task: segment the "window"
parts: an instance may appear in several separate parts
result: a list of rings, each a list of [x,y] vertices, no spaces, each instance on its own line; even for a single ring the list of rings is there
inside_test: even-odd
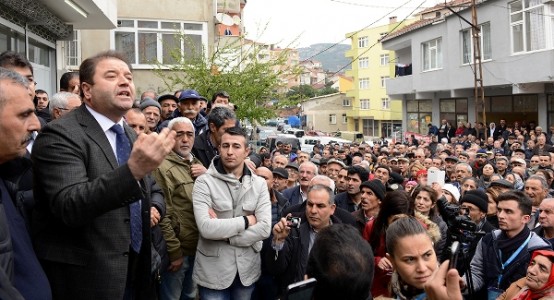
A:
[[[382,109],[389,110],[390,108],[390,99],[387,97],[383,98],[381,98],[382,104]]]
[[[345,124],[347,123],[347,115],[346,114],[342,114],[342,123]]]
[[[364,135],[375,136],[375,120],[373,119],[364,119],[362,120],[363,124],[363,133]]]
[[[509,3],[510,13],[510,30],[512,42],[512,52],[516,53],[532,51],[550,48],[554,47],[554,19],[552,15],[554,12],[554,4],[548,1],[534,0],[530,0],[524,1],[518,0]]]
[[[72,39],[64,42],[65,46],[64,45],[65,51],[65,65],[71,67],[78,68],[81,62],[81,58],[80,37],[80,31],[73,31]]]
[[[465,97],[460,99],[440,99],[440,118],[441,120],[445,119],[450,121],[456,124],[461,121],[466,123],[468,119],[468,101]]]
[[[389,58],[389,54],[381,54],[380,57],[380,65],[383,66],[388,66],[389,62],[390,62]]]
[[[368,99],[360,99],[360,109],[362,110],[366,110],[370,109],[370,100]]]
[[[490,23],[486,23],[481,25],[480,26],[480,34],[481,56],[481,60],[491,60],[491,44],[490,27]],[[473,43],[472,32],[471,28],[462,31],[462,64],[468,64],[473,62]]]
[[[344,106],[351,106],[351,104],[350,99],[345,99],[347,98],[343,99],[342,104]]]
[[[382,88],[386,88],[386,81],[391,77],[387,76],[381,76],[381,86]]]
[[[369,58],[367,57],[361,57],[362,58],[359,58],[358,62],[359,64],[359,68],[364,69],[369,67]]]
[[[428,129],[427,124],[432,123],[432,100],[410,100],[406,102],[407,112],[407,131],[414,132],[427,135]]]
[[[338,123],[336,121],[336,114],[330,114],[329,117],[329,122],[330,124],[334,124]]]
[[[359,89],[369,89],[369,78],[360,78],[359,81]]]
[[[42,43],[32,38],[28,38],[28,60],[33,63],[38,64],[45,66],[50,67],[50,48]]]
[[[422,49],[423,71],[435,70],[442,68],[442,40],[443,39],[439,38],[434,40],[422,43]]]
[[[366,36],[364,37],[362,37],[358,38],[358,46],[359,48],[363,48],[368,47],[368,37]]]
[[[550,94],[547,97],[547,111],[548,123],[546,124],[550,124],[551,128],[554,123],[554,95]]]
[[[207,26],[203,23],[193,23],[139,20],[118,20],[118,27],[115,31],[114,36],[114,44],[116,50],[124,52],[129,60],[132,64],[147,65],[154,64],[158,62],[164,64],[174,64],[178,63],[177,59],[181,57],[188,58],[202,54],[205,47],[207,47]]]

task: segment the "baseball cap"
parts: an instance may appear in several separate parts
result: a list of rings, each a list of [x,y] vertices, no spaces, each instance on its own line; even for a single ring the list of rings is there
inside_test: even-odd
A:
[[[203,97],[199,95],[199,93],[195,90],[192,89],[183,90],[179,98],[179,101],[190,99],[197,100],[201,100]]]

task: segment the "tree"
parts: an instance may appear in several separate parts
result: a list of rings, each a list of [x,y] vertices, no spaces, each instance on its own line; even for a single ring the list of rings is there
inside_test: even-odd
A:
[[[311,85],[304,84],[294,87],[293,86],[287,94],[288,99],[296,99],[300,100],[305,99],[312,98],[316,96],[316,91]]]
[[[267,46],[255,43],[248,43],[241,37],[233,40],[229,39],[227,43],[222,42],[217,44],[211,54],[204,49],[195,49],[191,47],[184,54],[178,49],[172,52],[173,60],[178,63],[171,65],[163,65],[158,63],[155,71],[170,91],[179,88],[192,88],[196,90],[202,95],[208,98],[217,91],[224,90],[230,94],[231,100],[238,108],[236,112],[239,119],[247,118],[252,121],[262,121],[275,116],[274,108],[268,105],[269,101],[282,99],[278,91],[282,85],[282,79],[299,74],[299,68],[295,66],[290,66],[286,64],[288,52],[283,50],[277,57],[267,57]],[[185,37],[181,34],[181,39],[189,45]]]

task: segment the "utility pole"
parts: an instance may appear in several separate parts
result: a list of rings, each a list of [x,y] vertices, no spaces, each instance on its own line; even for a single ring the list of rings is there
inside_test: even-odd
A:
[[[477,16],[476,1],[472,0],[471,6],[472,22],[472,27],[473,53],[474,77],[474,89],[475,111],[476,120],[478,116],[478,108],[480,104],[482,114],[482,119],[485,129],[484,131],[486,140],[487,136],[487,128],[484,92],[482,66],[480,31],[480,28],[478,24]]]
[[[475,114],[477,120],[479,106],[481,107],[482,115],[482,119],[485,129],[485,140],[487,137],[487,128],[484,94],[483,78],[482,71],[482,65],[480,33],[481,29],[478,24],[477,17],[476,0],[471,0],[471,9],[472,21],[470,22],[463,17],[455,10],[448,6],[445,7],[465,22],[471,26],[472,39],[473,45],[473,56],[474,88]]]

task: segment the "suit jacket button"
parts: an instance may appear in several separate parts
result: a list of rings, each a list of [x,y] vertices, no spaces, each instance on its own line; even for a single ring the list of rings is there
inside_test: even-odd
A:
[[[128,218],[124,219],[124,223],[127,224],[131,223],[130,222],[130,220],[131,219]]]
[[[128,257],[129,256],[129,252],[124,252],[123,255],[124,257]]]

